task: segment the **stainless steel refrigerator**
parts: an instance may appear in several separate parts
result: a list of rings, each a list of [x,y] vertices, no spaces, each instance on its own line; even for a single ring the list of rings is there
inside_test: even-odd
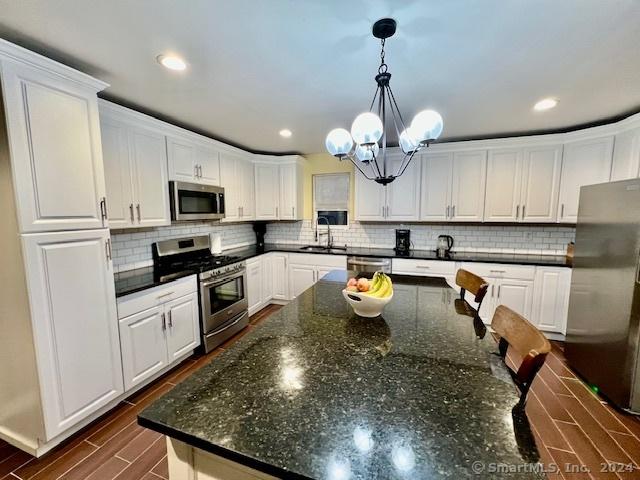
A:
[[[568,362],[592,387],[619,407],[640,413],[640,358],[639,351],[640,319],[640,179],[581,187],[576,235],[565,352]]]

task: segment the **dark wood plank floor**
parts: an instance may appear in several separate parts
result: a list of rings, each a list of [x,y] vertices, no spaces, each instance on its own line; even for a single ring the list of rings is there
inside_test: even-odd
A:
[[[136,422],[137,413],[192,373],[210,361],[240,337],[235,337],[207,356],[191,358],[143,390],[124,401],[116,408],[43,457],[35,459],[0,440],[0,480],[57,480],[159,480],[168,478],[165,441],[160,434],[140,427]],[[591,392],[573,373],[564,360],[561,343],[554,343],[554,349],[533,385],[526,411],[544,464],[571,464],[590,468],[590,473],[561,473],[548,476],[554,479],[622,479],[640,478],[640,470],[632,473],[601,472],[601,463],[614,462],[640,464],[640,419],[616,411]],[[272,305],[251,317],[251,326],[239,335],[249,332],[252,327],[281,307]],[[512,363],[519,360],[510,354]]]

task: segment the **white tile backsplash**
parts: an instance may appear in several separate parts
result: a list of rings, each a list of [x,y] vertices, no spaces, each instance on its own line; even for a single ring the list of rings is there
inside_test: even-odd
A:
[[[495,253],[548,254],[565,254],[567,244],[575,239],[575,228],[568,226],[535,226],[451,225],[398,224],[366,223],[354,222],[346,228],[342,227],[332,228],[335,245],[346,245],[356,247],[391,248],[395,247],[395,228],[407,228],[411,230],[411,238],[414,249],[427,250],[435,250],[438,236],[444,234],[451,235],[454,239],[454,251],[473,251]],[[311,244],[315,243],[314,230],[311,221],[306,220],[297,222],[272,223],[267,226],[266,243],[282,243]],[[322,236],[321,242],[327,238]],[[321,229],[327,228],[321,225]]]
[[[196,235],[203,235],[213,233],[219,233],[222,237],[222,249],[228,249],[255,244],[255,234],[250,223],[243,223],[225,224],[209,222],[185,222],[181,223],[175,223],[169,226],[137,229],[112,230],[112,247],[114,268],[117,272],[152,265],[152,254],[151,245],[157,241]]]

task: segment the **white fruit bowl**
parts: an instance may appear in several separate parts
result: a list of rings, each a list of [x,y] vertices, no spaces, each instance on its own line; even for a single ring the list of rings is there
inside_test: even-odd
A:
[[[393,293],[387,297],[379,298],[369,296],[360,292],[354,292],[344,289],[342,292],[345,299],[351,306],[356,314],[362,317],[372,318],[381,315],[384,308],[391,300],[393,297]]]

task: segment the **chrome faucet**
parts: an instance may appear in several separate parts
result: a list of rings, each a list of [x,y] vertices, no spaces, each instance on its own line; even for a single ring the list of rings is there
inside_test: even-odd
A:
[[[316,227],[315,231],[316,241],[318,241],[319,236],[323,235],[327,235],[327,244],[326,248],[330,250],[333,246],[333,239],[331,233],[329,220],[325,217],[317,217],[316,222]],[[319,221],[320,219],[324,219],[326,223],[327,227],[327,232],[325,233],[318,232]]]

